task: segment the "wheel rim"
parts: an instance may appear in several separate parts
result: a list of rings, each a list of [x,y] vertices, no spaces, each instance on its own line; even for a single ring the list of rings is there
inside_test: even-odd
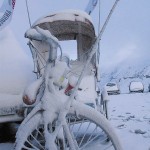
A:
[[[46,142],[44,134],[44,126],[45,125],[41,124],[33,130],[27,138],[27,139],[24,143],[24,145],[22,149],[20,150],[47,150],[47,148],[45,146]],[[56,137],[55,143],[57,147],[57,150],[64,150],[63,144],[65,144],[61,142],[63,141],[61,140],[57,138]],[[54,130],[54,126],[50,126],[52,127],[49,127],[49,131],[51,134],[52,130]]]
[[[115,145],[114,147],[113,143],[109,137],[109,135],[107,135],[103,129],[102,129],[97,125],[93,122],[87,119],[81,119],[77,117],[74,115],[68,115],[67,118],[68,118],[68,122],[70,130],[80,150],[90,150],[94,148],[94,150],[115,150]]]
[[[45,144],[44,129],[44,125],[40,124],[42,125],[40,125],[31,132],[29,136],[28,135],[26,142],[25,140],[24,147],[21,149],[24,150],[29,150],[27,149],[31,150],[29,149],[33,150],[31,149],[38,150],[45,150]]]
[[[71,114],[72,115],[67,115],[67,117],[68,125],[74,140],[77,145],[78,149],[83,150],[91,150],[94,146],[94,150],[115,150],[115,148],[113,145],[113,144],[107,135],[101,128],[91,121],[87,119],[81,119]],[[22,150],[46,150],[45,145],[44,129],[44,125],[41,124],[33,130],[27,138],[27,139],[24,143],[24,148],[23,146]],[[64,132],[64,139],[63,141],[58,138],[55,141],[58,150],[67,150],[69,149],[69,145],[66,137]],[[50,130],[54,130],[54,126],[52,126]]]

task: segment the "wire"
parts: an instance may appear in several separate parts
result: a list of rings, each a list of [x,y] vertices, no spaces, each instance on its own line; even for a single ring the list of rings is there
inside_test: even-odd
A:
[[[99,4],[98,7],[99,5],[98,10],[99,8],[98,12],[99,10],[98,18],[99,16],[98,21],[98,33],[100,30],[101,18],[101,13],[100,15],[101,11],[100,13],[101,9],[101,0],[99,0]]]
[[[98,21],[98,33],[100,31],[101,21],[101,0],[99,0],[99,11],[98,18],[99,16]],[[100,42],[99,40],[97,53],[98,64],[99,66],[100,56]]]
[[[100,31],[99,32],[97,39],[97,42],[100,42],[98,41],[102,39],[101,38],[104,32],[111,17],[119,1],[120,0],[116,0],[111,9],[107,17],[105,22],[104,23]]]
[[[96,77],[97,75],[97,82],[100,82],[100,71],[99,73],[100,67],[100,57],[101,51],[100,47],[101,49],[100,44],[100,40],[98,43],[96,54],[96,61],[97,73]],[[101,25],[101,0],[99,0],[98,5],[98,33],[99,33]]]
[[[25,0],[26,1],[26,5],[28,17],[30,28],[31,26],[31,22],[29,10],[28,6],[28,2],[29,1]]]

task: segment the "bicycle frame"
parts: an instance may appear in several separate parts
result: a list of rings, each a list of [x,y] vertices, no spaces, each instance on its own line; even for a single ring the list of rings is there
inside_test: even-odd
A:
[[[78,149],[77,144],[75,144],[69,131],[66,120],[66,116],[69,111],[69,110],[72,105],[73,101],[82,79],[91,60],[97,49],[97,43],[99,42],[96,42],[93,46],[90,54],[88,59],[85,64],[76,84],[72,93],[69,98],[65,97],[67,98],[65,104],[64,102],[63,106],[59,112],[58,111],[54,109],[53,111],[47,107],[46,106],[46,110],[44,107],[45,103],[51,107],[52,99],[48,99],[47,102],[45,98],[47,93],[52,94],[54,94],[55,93],[53,85],[53,78],[51,79],[49,79],[50,72],[52,72],[52,70],[55,66],[55,60],[48,59],[43,77],[44,85],[44,92],[40,102],[32,111],[27,117],[25,122],[30,118],[35,115],[38,111],[42,110],[43,115],[49,115],[51,120],[45,120],[45,116],[44,119],[44,126],[46,137],[48,137],[46,140],[46,143],[48,142],[47,141],[52,141],[54,142],[50,144],[46,144],[47,145],[47,148],[52,149],[54,149],[55,146],[54,141],[62,127],[69,138],[68,137],[69,144],[72,150],[74,150]],[[55,119],[59,122],[55,129],[56,130],[52,133],[50,133],[46,130],[48,130],[48,124],[53,122]],[[54,116],[53,116],[56,111],[57,113],[58,113],[58,115],[56,119]],[[54,43],[57,44],[53,47],[57,47],[58,43],[53,42],[54,45]],[[56,107],[58,105],[57,102],[55,103]],[[53,100],[53,104],[54,102],[56,100]],[[51,40],[53,40],[52,37]],[[52,51],[54,51],[53,48]],[[42,30],[41,28],[40,30]],[[49,88],[48,86],[49,84]],[[57,94],[56,96],[58,96]]]
[[[49,120],[44,120],[44,124],[45,136],[49,138],[46,138],[46,144],[47,148],[57,150],[56,146],[55,146],[54,142],[58,134],[62,127],[65,131],[67,135],[69,143],[71,150],[77,150],[78,148],[77,144],[73,142],[76,140],[73,140],[66,121],[66,116],[69,111],[69,110],[72,105],[77,91],[82,80],[86,70],[92,58],[96,52],[99,41],[100,40],[110,18],[119,0],[116,0],[116,2],[113,7],[108,17],[103,26],[101,31],[100,31],[98,36],[95,40],[95,41],[90,50],[89,56],[85,64],[76,84],[72,93],[69,98],[66,99],[66,101],[58,112],[55,109],[53,112],[49,109],[44,109],[43,105],[45,104],[45,99],[44,99],[46,92],[50,92],[48,89],[47,85],[49,84],[49,78],[48,74],[51,72],[49,72],[55,65],[55,60],[51,61],[48,61],[47,65],[46,66],[44,76],[43,78],[45,86],[44,93],[40,103],[36,106],[35,107],[32,111],[27,117],[24,122],[24,123],[28,121],[28,119],[32,117],[34,115],[40,110],[43,110],[42,114],[43,113],[47,114],[48,113],[51,117],[51,121]],[[53,122],[56,118],[52,116],[52,115],[57,112],[58,114],[58,116],[56,115],[58,123],[56,126],[55,130],[53,133],[49,133],[48,130],[48,124]],[[55,41],[54,38],[47,37],[46,36],[46,34],[44,34],[44,40],[45,38],[46,37],[46,42],[47,41],[54,41],[53,43],[55,46],[55,43],[57,48],[59,44]],[[42,29],[38,30],[40,29],[36,30],[41,32],[38,32],[43,36],[43,31]],[[51,141],[51,144],[48,144],[48,141]],[[52,91],[54,90],[52,89],[54,88],[50,87]],[[53,84],[54,83],[50,84],[52,86]],[[47,59],[50,60],[50,59],[51,58]],[[50,45],[50,42],[49,43]],[[52,80],[51,81],[52,83]],[[50,106],[50,103],[49,104]]]

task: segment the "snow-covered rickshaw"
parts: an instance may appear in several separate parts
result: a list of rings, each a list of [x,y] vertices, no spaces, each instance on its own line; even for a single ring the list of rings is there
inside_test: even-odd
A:
[[[69,70],[66,69],[62,74],[58,72],[57,71],[56,76],[58,76],[58,73],[63,81],[65,85],[65,78],[70,79],[69,81],[71,82],[80,76],[81,73],[84,65],[88,58],[88,56],[90,52],[89,50],[94,42],[96,36],[93,24],[92,24],[90,16],[85,13],[86,12],[76,11],[70,11],[72,10],[68,11],[61,12],[44,17],[40,19],[34,23],[33,28],[39,27],[42,29],[47,30],[60,41],[64,41],[75,40],[77,43],[77,48],[76,52],[77,58],[74,60],[71,59],[70,56],[74,55],[74,51],[68,48],[66,43],[65,49],[65,54],[61,52],[59,57],[58,55],[58,60],[61,56],[64,62],[65,60],[69,68]],[[89,65],[78,89],[78,100],[82,101],[82,102],[92,106],[92,107],[96,108],[96,102],[98,102],[98,98],[99,92],[97,87],[98,75],[97,77],[98,70],[96,55],[94,55]],[[32,39],[29,43],[32,53],[35,67],[35,71],[37,75],[38,79],[44,72],[44,68],[45,70],[46,63],[49,57],[49,43],[44,41],[36,40]],[[50,57],[55,57],[51,59],[56,59],[56,55],[59,52],[55,51],[50,54]],[[35,30],[31,31],[29,30],[26,34],[28,38],[33,38],[29,36]],[[60,47],[60,51],[63,51],[61,48]],[[69,86],[73,86],[75,85],[71,85]],[[67,89],[66,92],[67,94]]]
[[[35,70],[34,70],[37,75],[37,80],[25,89],[23,98],[25,111],[25,117],[18,130],[16,136],[15,149],[18,150],[34,149],[39,150],[65,150],[69,149],[73,150],[86,149],[91,149],[91,148],[104,150],[105,149],[109,149],[122,150],[120,143],[108,121],[103,114],[99,112],[99,90],[97,90],[98,72],[97,58],[95,52],[97,48],[97,43],[98,41],[95,34],[94,27],[89,16],[85,12],[69,10],[48,15],[36,21],[30,29],[25,33],[25,37],[29,39],[29,46],[31,50],[34,62]],[[64,54],[58,41],[62,41],[66,40],[77,40],[77,59],[72,61],[69,57],[72,51],[68,49],[67,54]]]

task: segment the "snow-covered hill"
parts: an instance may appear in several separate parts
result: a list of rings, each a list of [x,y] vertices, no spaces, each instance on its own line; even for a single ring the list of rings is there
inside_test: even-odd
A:
[[[128,93],[129,91],[129,85],[131,81],[141,81],[144,85],[144,91],[147,92],[148,90],[148,86],[150,83],[150,65],[143,63],[144,64],[129,65],[131,66],[122,64],[117,67],[113,70],[110,70],[102,73],[101,78],[101,87],[105,85],[108,82],[117,82],[120,87],[122,93]]]

